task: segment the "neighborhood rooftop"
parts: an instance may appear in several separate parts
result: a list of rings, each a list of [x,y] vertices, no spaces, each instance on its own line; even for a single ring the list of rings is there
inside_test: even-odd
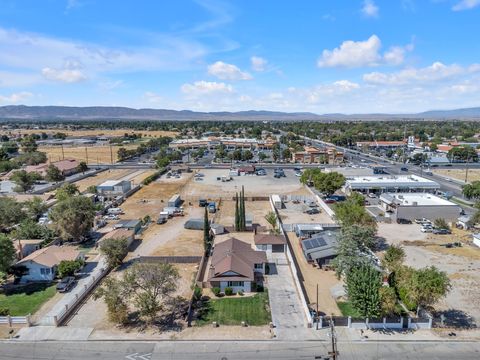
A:
[[[450,201],[428,193],[387,193],[380,195],[380,199],[390,204],[394,203],[399,205],[406,206],[423,206],[446,205],[450,205],[457,206]]]

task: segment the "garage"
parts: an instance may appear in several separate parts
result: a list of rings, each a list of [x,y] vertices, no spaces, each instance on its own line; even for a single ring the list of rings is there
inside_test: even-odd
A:
[[[285,251],[286,241],[284,235],[277,235],[271,234],[265,233],[267,234],[255,234],[254,238],[254,242],[257,250],[265,251],[268,253],[284,253]]]

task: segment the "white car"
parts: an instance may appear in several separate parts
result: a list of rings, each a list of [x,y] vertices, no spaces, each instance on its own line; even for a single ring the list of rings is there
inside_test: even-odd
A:
[[[433,227],[422,227],[421,232],[425,233],[429,233],[433,232]]]
[[[107,215],[102,218],[105,220],[117,220],[120,218],[116,215],[112,214],[108,215]]]
[[[298,172],[297,173],[296,171],[295,176],[300,177],[302,176],[302,173]]]

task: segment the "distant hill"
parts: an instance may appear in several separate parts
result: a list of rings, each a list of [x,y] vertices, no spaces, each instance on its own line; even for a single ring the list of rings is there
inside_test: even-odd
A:
[[[110,120],[114,119],[135,120],[192,121],[220,120],[271,121],[300,121],[304,120],[325,121],[355,120],[359,121],[368,120],[386,120],[417,119],[421,120],[436,119],[480,119],[480,107],[449,110],[434,110],[413,114],[344,114],[338,113],[321,115],[308,112],[297,112],[291,113],[261,110],[256,110],[233,112],[197,112],[189,110],[147,109],[136,109],[125,107],[104,107],[100,106],[92,107],[43,106],[8,105],[0,108],[0,120],[18,119],[31,120]]]

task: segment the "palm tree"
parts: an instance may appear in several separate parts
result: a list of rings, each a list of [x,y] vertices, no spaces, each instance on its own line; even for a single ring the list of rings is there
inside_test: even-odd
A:
[[[277,218],[276,214],[272,211],[266,214],[268,215],[265,216],[265,220],[270,224],[272,228],[271,232],[274,233],[278,233],[277,224]]]

